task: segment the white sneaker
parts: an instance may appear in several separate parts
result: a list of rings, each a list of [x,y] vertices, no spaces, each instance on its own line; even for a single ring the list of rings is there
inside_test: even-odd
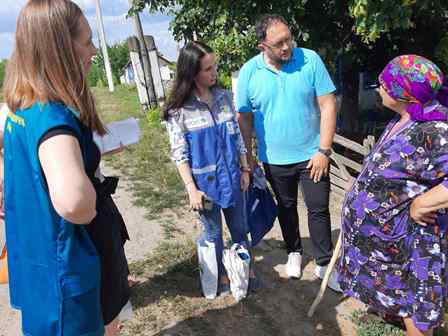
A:
[[[338,276],[337,271],[333,270],[330,276],[327,286],[333,290],[337,292],[343,292],[337,280]],[[314,272],[315,276],[321,279],[323,279],[325,275],[327,268],[327,266],[322,266],[316,265],[315,271]]]
[[[301,276],[301,267],[302,257],[300,253],[296,252],[292,252],[288,254],[288,260],[286,266],[286,273],[289,278],[300,278]]]

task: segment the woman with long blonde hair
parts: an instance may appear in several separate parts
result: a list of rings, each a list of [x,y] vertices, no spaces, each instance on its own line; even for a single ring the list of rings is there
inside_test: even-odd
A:
[[[86,19],[79,7],[70,0],[30,0],[20,13],[17,24],[15,48],[8,63],[4,89],[6,102],[10,109],[4,132],[4,199],[11,305],[21,310],[23,334],[32,336],[49,335],[104,335],[104,325],[112,322],[129,299],[127,262],[124,255],[123,244],[128,237],[122,219],[111,198],[115,181],[101,181],[95,177],[101,155],[93,140],[92,131],[105,135],[105,129],[97,113],[93,97],[87,85],[86,77],[97,49],[92,42],[92,32]],[[112,328],[106,328],[107,335]]]

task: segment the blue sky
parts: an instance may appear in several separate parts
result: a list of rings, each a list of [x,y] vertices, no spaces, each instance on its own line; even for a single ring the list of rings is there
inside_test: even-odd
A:
[[[128,0],[101,0],[104,25],[105,25],[106,37],[108,44],[123,41],[129,36],[134,34],[132,19],[126,19],[126,15],[128,8]],[[156,45],[160,52],[170,60],[175,60],[177,56],[177,45],[173,38],[169,28],[170,17],[162,14],[157,14],[149,15],[146,10],[141,16],[144,33],[147,35],[153,35],[155,39]],[[1,0],[0,13],[0,59],[4,59],[9,57],[12,51],[14,43],[14,35],[17,17],[21,8],[23,7],[27,0]],[[94,33],[95,44],[97,44],[96,20],[95,15],[95,4],[94,0],[73,0],[78,3],[84,11],[88,19]]]

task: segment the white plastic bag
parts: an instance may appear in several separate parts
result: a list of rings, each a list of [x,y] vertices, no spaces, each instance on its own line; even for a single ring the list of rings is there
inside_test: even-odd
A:
[[[233,244],[231,248],[223,251],[223,263],[226,269],[230,282],[230,286],[232,294],[237,302],[241,300],[246,297],[248,287],[249,279],[250,257],[249,251],[243,246],[239,244]]]
[[[201,285],[204,296],[208,299],[213,299],[217,296],[218,276],[218,267],[216,257],[215,243],[211,242],[204,239],[198,239],[197,244],[198,260],[199,264]]]
[[[130,301],[128,301],[125,306],[124,306],[120,312],[118,317],[120,321],[120,322],[130,320],[134,318],[134,314],[132,305]]]

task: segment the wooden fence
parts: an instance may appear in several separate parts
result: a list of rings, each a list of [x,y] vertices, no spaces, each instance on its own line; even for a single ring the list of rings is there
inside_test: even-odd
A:
[[[360,162],[366,155],[370,153],[375,141],[374,137],[369,135],[367,138],[365,138],[362,145],[354,141],[348,139],[340,135],[336,134],[333,143],[333,152],[331,156],[330,174],[331,186],[331,190],[336,193],[343,196],[345,195],[347,188],[351,186],[353,178],[362,170],[362,163]],[[358,156],[361,160],[357,159]]]

